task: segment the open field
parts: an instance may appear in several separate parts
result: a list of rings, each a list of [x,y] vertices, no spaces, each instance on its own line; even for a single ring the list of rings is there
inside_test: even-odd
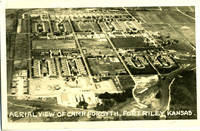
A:
[[[6,48],[7,54],[6,52],[7,57],[7,61],[9,59],[13,59],[14,57],[14,52],[15,42],[16,34],[12,34],[6,33]]]
[[[64,23],[64,27],[65,27],[67,32],[70,33],[72,32],[72,30],[70,26],[69,22],[64,22],[63,25]]]
[[[159,24],[166,23],[192,23],[196,22],[192,19],[182,14],[174,9],[175,10],[171,10],[155,11],[138,11],[130,12],[133,16],[137,16],[140,20],[142,20],[143,23],[153,24],[154,23],[158,23],[156,24],[161,23]]]
[[[106,39],[84,39],[80,40],[80,43],[82,47],[91,48],[101,48],[99,49],[111,48],[111,46]]]
[[[195,44],[195,20],[191,18],[191,17],[184,14],[184,12],[180,12],[179,10],[188,10],[194,13],[194,8],[192,7],[180,7],[176,8],[162,7],[160,11],[136,11],[138,12],[132,11],[133,12],[130,11],[132,14],[133,15],[144,23],[143,25],[147,30],[157,32],[157,31],[161,33],[161,35],[167,35],[167,33],[170,34],[171,38],[178,39],[180,44],[170,46],[169,49],[173,49],[174,48],[178,50],[179,51],[183,51],[187,52],[187,51],[191,52],[193,50],[191,46],[190,48],[190,44],[191,42],[194,46]],[[147,27],[149,26],[150,28]]]
[[[106,48],[108,49],[94,48],[86,48],[88,49],[84,49],[83,51],[86,56],[100,56],[105,55],[112,56],[116,56],[116,54],[113,50]]]
[[[106,48],[85,48],[87,49],[83,49],[84,54],[87,56],[100,56],[104,55],[105,57],[105,55],[110,56],[116,56],[116,54],[112,49]]]
[[[132,89],[133,88],[135,84],[131,77],[128,75],[120,75],[118,76],[117,76],[122,87],[122,88],[126,90],[127,89]]]
[[[29,91],[30,89],[30,94],[34,96],[49,96],[47,95],[51,96],[59,94],[60,92],[61,91],[57,90],[58,86],[60,88],[67,86],[63,83],[65,82],[59,79],[44,78],[42,79],[31,79],[30,81],[30,85],[29,89],[30,87]]]
[[[183,11],[189,11],[194,12],[195,11],[195,7],[193,6],[178,6],[176,7]]]
[[[196,45],[195,36],[195,25],[193,24],[185,24],[187,25],[183,24],[174,24],[173,27],[178,33],[184,37],[194,45]]]
[[[176,62],[180,64],[190,64],[190,65],[195,67],[196,65],[196,56],[195,58],[187,57],[182,56],[182,57],[179,58],[181,59],[175,59]]]
[[[14,63],[14,71],[19,70],[25,70],[29,68],[27,68],[28,66],[28,61],[23,59],[24,60],[15,60]]]
[[[6,18],[6,30],[7,34],[8,32],[12,33],[16,33],[17,24],[17,20],[16,15],[12,14],[11,14],[7,17]]]
[[[28,52],[29,52],[28,48],[30,43],[29,42],[29,35],[27,34],[18,34],[17,33],[16,38],[15,42],[16,40],[15,47],[15,54],[14,58],[17,59],[27,59],[28,57]]]
[[[32,49],[65,49],[72,48],[76,48],[76,45],[74,40],[33,40],[32,43]]]
[[[74,22],[73,20],[72,24],[74,28],[75,32],[89,32],[87,31],[92,32],[100,32],[101,30],[99,26],[96,22]]]
[[[177,8],[181,11],[188,15],[192,17],[195,17],[195,7],[193,6],[178,6]]]
[[[31,9],[6,9],[6,13],[5,11],[6,15],[6,30],[8,34],[8,32],[11,33],[16,33],[17,26],[18,22],[18,18],[21,18],[20,15],[25,12]],[[28,23],[26,24],[27,23],[23,23],[25,24],[23,25],[28,27]]]
[[[82,46],[84,50],[84,54],[87,55],[97,56],[102,55],[115,55],[115,52],[113,51],[111,46],[106,39],[80,39],[79,42],[80,40],[80,45]]]
[[[30,26],[29,19],[22,19],[21,24],[21,32],[19,33],[29,33],[30,31]]]
[[[5,11],[6,15],[6,32],[9,33],[16,33],[17,25],[17,14],[22,11],[10,9],[6,9],[6,13]]]
[[[9,95],[11,92],[12,81],[13,75],[15,72],[15,71],[19,70],[23,70],[26,69],[24,70],[28,69],[28,64],[27,60],[14,60],[16,61],[12,60],[7,60],[7,91]]]
[[[108,74],[112,75],[116,75],[117,74],[117,70],[124,70],[124,69],[123,65],[119,62],[112,62],[107,59],[99,58],[101,59],[95,58],[88,58],[87,61],[88,59],[88,63],[92,73],[92,75],[100,75],[100,74],[108,72]]]
[[[171,45],[165,47],[166,49],[175,50],[177,51],[187,53],[185,52],[195,53],[193,48],[191,46],[188,40],[182,35],[181,36],[182,32],[180,32],[180,33],[175,30],[170,24],[143,24],[144,28],[149,31],[155,32],[159,32],[160,35],[166,37],[166,36],[170,36],[171,39],[175,39],[179,41],[178,43],[175,43]],[[189,39],[194,39],[194,34],[193,36],[191,32],[191,38]],[[190,35],[186,36],[189,37],[189,36]]]
[[[13,70],[13,60],[7,60],[7,93],[10,94],[11,89],[10,91],[12,84],[11,86],[12,82],[11,84],[12,80]]]
[[[116,48],[140,48],[147,47],[146,43],[145,43],[143,38],[141,37],[134,37],[132,38],[111,38],[111,40],[114,44]]]

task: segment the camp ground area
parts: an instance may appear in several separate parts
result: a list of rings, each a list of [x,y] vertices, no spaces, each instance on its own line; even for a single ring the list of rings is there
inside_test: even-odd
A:
[[[159,6],[155,7],[140,7],[74,8],[56,8],[10,9],[6,10],[6,21],[7,79],[8,113],[29,110],[33,113],[38,113],[38,111],[67,112],[79,111],[86,112],[103,112],[116,111],[120,115],[104,116],[92,116],[54,117],[43,117],[35,119],[29,118],[16,118],[8,117],[9,121],[14,122],[44,122],[89,121],[113,121],[142,120],[197,119],[196,78],[196,67],[195,14],[195,6],[190,6],[180,7],[176,6],[170,7]],[[121,114],[124,110],[131,111],[148,111],[153,113],[157,111],[164,112],[174,110],[176,111],[185,109],[192,112],[191,116],[169,116],[165,113],[160,116],[141,115],[137,116],[133,115],[126,116]]]

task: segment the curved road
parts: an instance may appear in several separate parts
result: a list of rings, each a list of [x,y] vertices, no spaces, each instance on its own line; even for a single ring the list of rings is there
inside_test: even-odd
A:
[[[167,79],[163,81],[160,82],[162,82],[161,89],[161,91],[160,89],[162,96],[161,94],[160,104],[162,105],[162,109],[164,113],[165,112],[169,110],[170,109],[171,95],[171,87],[173,83],[175,80],[175,78],[174,78],[171,80]]]

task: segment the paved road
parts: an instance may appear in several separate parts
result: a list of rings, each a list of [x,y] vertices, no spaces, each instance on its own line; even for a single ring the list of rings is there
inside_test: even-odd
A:
[[[53,33],[53,30],[51,25],[50,18],[49,14],[47,12],[48,17],[48,21],[50,29],[50,32]]]
[[[178,8],[177,6],[176,9],[176,10],[182,14],[190,18],[191,19],[195,20],[195,18],[183,12],[179,9]]]
[[[143,30],[145,30],[146,34],[153,40],[153,44],[156,45],[156,41],[153,36],[150,32],[146,30],[141,26],[140,28]],[[151,63],[151,62],[148,58],[147,56],[146,58],[147,60],[151,66],[155,69],[158,74],[159,76],[160,74],[158,70],[157,70],[153,63]],[[134,19],[137,19],[131,14],[130,14],[126,8],[123,8],[127,13],[128,14]],[[160,7],[160,9],[161,9],[161,8]],[[138,22],[138,24],[139,24],[139,23]]]
[[[168,90],[169,94],[168,93],[169,97],[167,105],[166,110],[169,110],[170,109],[171,95],[171,87],[174,82],[176,78],[173,78],[168,87],[169,92]]]
[[[183,71],[187,69],[191,69],[190,70],[194,69],[194,67],[181,66],[180,68],[167,74],[161,75],[160,84],[160,89],[162,96],[161,94],[160,104],[162,105],[163,109],[163,111],[166,111],[170,109],[171,93],[171,87],[173,83],[175,80],[176,76],[182,72]]]
[[[134,81],[135,81],[133,75],[132,74],[126,65],[124,61],[118,52],[116,48],[108,36],[106,32],[102,29],[103,33],[105,34],[106,38],[114,50],[121,62],[125,68],[132,79]],[[147,106],[139,102],[139,99],[135,96],[134,91],[135,93],[135,89],[134,87],[132,91],[133,97],[138,105],[140,105],[141,108],[143,108]]]
[[[96,86],[94,82],[93,78],[91,74],[91,72],[88,65],[85,57],[81,47],[78,39],[73,27],[71,23],[71,19],[69,17],[69,23],[72,30],[73,35],[76,42],[80,51],[81,55],[83,59],[83,61],[85,65],[87,71],[90,79],[92,83],[92,84],[96,89]]]

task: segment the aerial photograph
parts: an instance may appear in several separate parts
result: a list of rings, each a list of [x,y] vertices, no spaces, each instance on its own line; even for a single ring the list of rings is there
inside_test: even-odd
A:
[[[115,7],[69,8],[28,8],[6,9],[6,36],[7,92],[7,114],[8,122],[71,122],[94,121],[166,120],[197,119],[196,65],[195,20],[195,6],[176,6],[170,7],[158,6],[156,7]]]

